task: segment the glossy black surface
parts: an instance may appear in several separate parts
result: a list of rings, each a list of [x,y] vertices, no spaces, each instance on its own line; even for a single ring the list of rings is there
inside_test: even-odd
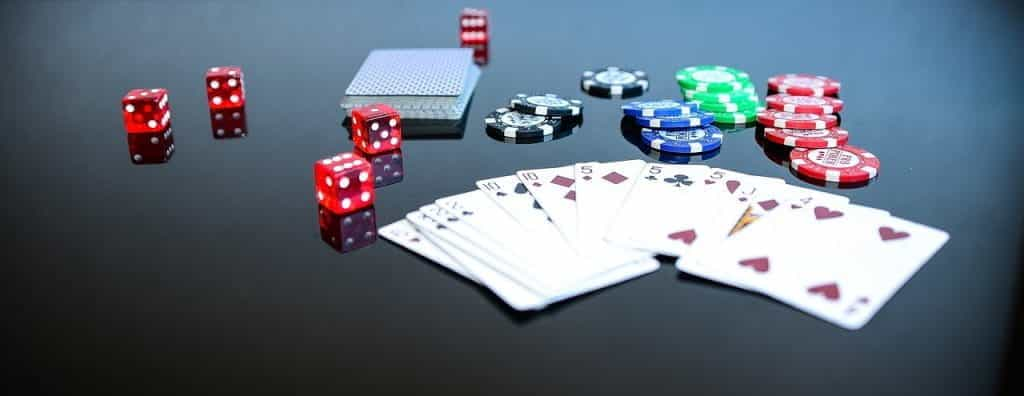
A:
[[[446,139],[408,139],[403,147],[404,180],[379,190],[375,217],[381,226],[436,198],[473,189],[473,181],[529,168],[648,157],[622,138],[620,101],[587,97],[577,88],[582,69],[611,65],[646,69],[654,86],[644,98],[680,97],[672,76],[678,67],[706,63],[730,65],[749,71],[763,93],[766,78],[785,71],[827,74],[843,81],[844,121],[854,144],[874,151],[882,160],[881,177],[863,188],[843,190],[852,200],[949,231],[952,240],[860,331],[848,332],[763,297],[681,275],[668,265],[652,275],[569,302],[534,316],[513,315],[486,292],[383,240],[344,256],[320,240],[311,174],[312,161],[350,148],[337,101],[366,54],[375,47],[457,47],[457,15],[463,4],[425,4],[403,1],[287,3],[5,2],[0,5],[5,52],[2,95],[4,200],[4,321],[15,380],[37,393],[176,394],[323,393],[490,394],[992,394],[1009,375],[1016,295],[1020,282],[1022,134],[1015,125],[1024,103],[1021,95],[1021,8],[1011,2],[795,2],[776,0],[753,2],[511,2],[473,4],[491,10],[490,54],[462,134],[433,130]],[[539,144],[503,144],[485,135],[482,117],[518,91],[582,96],[587,122],[569,137]],[[167,164],[134,166],[129,159],[117,103],[124,92],[135,87],[166,87],[174,110],[176,152]],[[207,66],[240,64],[247,79],[246,138],[214,139],[202,85]],[[809,186],[765,156],[751,128],[729,133],[721,152],[704,163]]]

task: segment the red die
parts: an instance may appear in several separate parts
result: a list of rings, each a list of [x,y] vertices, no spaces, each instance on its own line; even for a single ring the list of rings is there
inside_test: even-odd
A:
[[[460,14],[460,31],[486,31],[488,28],[488,15],[487,10],[470,8],[464,8]]]
[[[370,162],[360,156],[350,153],[341,153],[336,156],[318,161],[314,164],[314,172],[316,195],[319,204],[338,214],[350,213],[369,206],[374,202],[375,194],[373,172]]]
[[[373,154],[394,150],[400,148],[402,140],[402,129],[400,116],[398,112],[386,104],[376,104],[353,109],[351,113],[353,134],[353,140],[357,148],[366,153]]]
[[[460,40],[463,47],[464,47],[468,44],[484,44],[489,42],[488,33],[485,31],[464,31],[460,33]]]
[[[206,74],[206,89],[208,97],[208,101],[210,109],[222,109],[243,106],[245,102],[245,94],[243,74],[241,69],[236,66],[222,66],[220,67],[213,67],[208,70]]]
[[[247,135],[248,131],[246,124],[245,106],[241,106],[233,109],[210,109],[211,130],[214,138],[219,139],[243,137]]]
[[[175,149],[172,128],[168,127],[167,129],[161,132],[143,133],[130,133],[126,135],[129,152],[134,163],[139,164],[164,163],[169,160]]]
[[[340,215],[334,213],[320,204],[318,211],[320,234],[323,241],[339,252],[345,253],[365,247],[377,241],[377,231],[375,210],[372,205],[366,208],[348,214]]]
[[[170,121],[171,113],[166,89],[158,88],[156,89],[134,89],[125,94],[121,101],[123,118],[126,131],[130,133],[142,133],[161,132],[166,129]]]

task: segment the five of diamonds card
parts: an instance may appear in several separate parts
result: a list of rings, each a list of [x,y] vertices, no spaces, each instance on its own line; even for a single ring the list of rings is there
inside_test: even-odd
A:
[[[438,199],[406,215],[404,219],[381,228],[379,235],[485,287],[515,310],[540,310],[553,303],[643,276],[660,268],[656,255],[676,257],[675,267],[682,272],[765,295],[846,329],[859,329],[948,241],[948,233],[893,216],[886,211],[853,204],[844,196],[788,185],[781,180],[700,165],[670,165],[633,161],[581,163],[554,168],[521,170],[512,175],[476,181],[476,190]]]

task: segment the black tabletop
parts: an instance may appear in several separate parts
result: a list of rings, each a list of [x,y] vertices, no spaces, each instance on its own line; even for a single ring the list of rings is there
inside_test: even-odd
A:
[[[579,75],[587,68],[615,65],[648,70],[652,86],[644,99],[679,98],[674,72],[695,63],[731,65],[749,72],[763,95],[767,77],[788,71],[824,74],[842,80],[843,124],[856,144],[881,157],[881,175],[865,187],[837,190],[860,203],[948,231],[952,240],[860,331],[846,331],[767,298],[681,275],[667,263],[657,273],[529,315],[514,314],[488,292],[385,240],[344,255],[321,241],[313,192],[312,161],[351,149],[337,102],[366,55],[373,48],[456,47],[459,5],[384,0],[368,2],[179,2],[3,2],[1,28],[7,49],[2,93],[5,250],[5,320],[14,375],[40,393],[179,394],[309,393],[650,394],[992,394],[1000,390],[1013,358],[1009,351],[1022,328],[1013,326],[1020,278],[1023,136],[1013,124],[1024,105],[1021,95],[1021,8],[1009,2],[857,2],[725,1],[711,2],[511,2],[467,4],[491,11],[490,56],[465,121],[464,132],[404,141],[405,180],[377,190],[377,224],[388,224],[438,197],[469,191],[479,179],[584,161],[650,159],[620,134],[621,100],[597,99],[579,92]],[[556,93],[584,98],[585,124],[570,136],[541,144],[517,145],[498,142],[484,134],[483,117],[517,92]],[[129,159],[118,101],[129,88],[168,88],[177,150],[166,164],[136,165]],[[241,65],[246,77],[248,137],[214,139],[202,79],[208,66]],[[729,133],[720,153],[704,163],[815,188],[769,158],[749,128]]]

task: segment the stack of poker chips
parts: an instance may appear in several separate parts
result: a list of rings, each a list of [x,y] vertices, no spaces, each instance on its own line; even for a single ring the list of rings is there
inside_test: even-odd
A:
[[[485,119],[487,132],[491,137],[511,143],[541,142],[560,138],[571,134],[574,128],[582,124],[583,106],[582,101],[575,99],[567,99],[554,94],[533,95],[520,93],[511,98],[508,106],[499,108],[490,113]]]
[[[817,181],[843,183],[859,183],[868,181],[876,176],[880,165],[878,158],[866,150],[848,145],[849,132],[839,127],[840,120],[838,113],[844,108],[844,102],[837,98],[841,85],[839,81],[828,77],[809,74],[782,74],[768,79],[769,96],[765,98],[768,110],[758,112],[757,121],[764,129],[758,133],[763,135],[765,141],[791,149],[788,156],[790,167],[800,176]]]
[[[710,152],[719,149],[723,140],[723,132],[713,125],[714,113],[699,110],[696,103],[672,99],[664,99],[653,101],[636,101],[627,103],[621,107],[626,118],[623,122],[631,122],[639,128],[639,141],[653,150],[675,154],[693,154]]]
[[[727,124],[731,125],[752,123],[757,113],[761,109],[754,85],[746,72],[731,67],[712,65],[689,66],[676,72],[676,80],[685,99],[699,105],[701,110],[712,113],[715,122],[719,124]]]

